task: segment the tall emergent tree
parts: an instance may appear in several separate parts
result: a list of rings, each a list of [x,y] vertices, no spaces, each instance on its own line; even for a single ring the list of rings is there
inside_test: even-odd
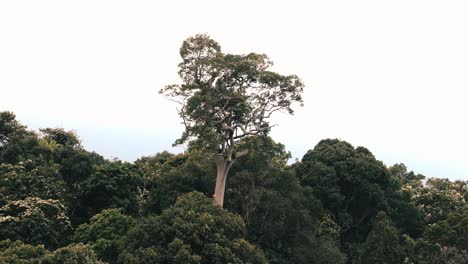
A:
[[[296,102],[302,103],[301,95],[304,87],[299,77],[295,75],[282,75],[268,70],[273,64],[265,54],[250,53],[245,55],[238,55],[221,53],[221,46],[207,35],[199,34],[185,40],[180,50],[180,54],[183,60],[179,65],[179,74],[183,83],[179,85],[169,85],[159,91],[180,103],[179,113],[185,126],[185,131],[175,144],[190,142],[199,148],[203,148],[208,154],[214,157],[217,167],[217,174],[214,200],[222,207],[227,176],[228,172],[235,160],[248,153],[248,149],[239,149],[238,143],[241,139],[252,136],[266,136],[271,129],[270,118],[274,112],[283,111],[293,115],[292,104]]]

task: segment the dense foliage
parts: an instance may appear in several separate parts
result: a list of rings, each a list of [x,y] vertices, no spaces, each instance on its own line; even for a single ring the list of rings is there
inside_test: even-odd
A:
[[[180,154],[165,152],[142,158],[132,163],[106,159],[95,153],[84,150],[75,132],[54,128],[31,131],[17,121],[13,113],[3,111],[0,115],[0,263],[282,263],[449,263],[460,264],[468,262],[468,182],[434,178],[428,179],[407,169],[403,163],[388,167],[374,157],[369,150],[335,139],[327,139],[320,142],[295,164],[288,164],[289,155],[284,146],[268,137],[248,138],[238,144],[252,150],[232,166],[229,187],[226,191],[225,209],[214,205],[210,196],[216,175],[216,165],[195,145],[191,145],[188,151]]]

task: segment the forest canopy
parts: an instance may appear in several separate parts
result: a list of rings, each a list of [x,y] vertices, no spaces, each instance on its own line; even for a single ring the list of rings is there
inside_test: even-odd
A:
[[[289,164],[290,155],[285,146],[269,137],[248,138],[239,143],[251,149],[250,153],[233,165],[224,208],[214,205],[211,197],[216,175],[216,165],[199,149],[193,147],[183,153],[175,154],[164,152],[141,158],[132,163],[107,159],[83,148],[76,133],[58,128],[49,128],[33,131],[21,124],[12,112],[0,112],[0,263],[461,263],[468,263],[468,209],[466,201],[468,197],[468,182],[436,178],[429,179],[408,169],[403,163],[388,167],[364,147],[355,147],[347,142],[336,139],[324,139],[305,154],[302,160]]]

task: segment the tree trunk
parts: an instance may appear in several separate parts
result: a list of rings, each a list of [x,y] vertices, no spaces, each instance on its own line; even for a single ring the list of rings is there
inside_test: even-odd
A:
[[[223,207],[225,189],[226,185],[227,175],[231,166],[232,162],[230,162],[223,158],[220,158],[216,160],[217,169],[217,173],[216,182],[215,192],[213,196],[214,200],[214,203],[222,207]]]

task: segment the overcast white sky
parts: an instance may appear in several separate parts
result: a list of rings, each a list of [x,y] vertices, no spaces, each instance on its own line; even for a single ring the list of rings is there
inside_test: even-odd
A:
[[[165,85],[178,82],[177,67],[179,60],[178,50],[184,38],[199,33],[208,33],[221,44],[224,52],[232,53],[265,52],[275,63],[274,69],[283,74],[298,74],[306,84],[304,96],[305,104],[294,116],[277,116],[272,136],[292,151],[294,158],[300,158],[322,138],[339,138],[368,148],[388,165],[403,161],[411,169],[428,176],[468,180],[468,127],[467,123],[468,53],[468,1],[374,1],[115,1],[61,1],[0,1],[0,111],[14,111],[20,121],[32,128],[47,127],[64,127],[78,132],[85,147],[108,157],[117,157],[129,161],[164,150],[181,151],[170,146],[183,130],[174,104],[156,92]]]

